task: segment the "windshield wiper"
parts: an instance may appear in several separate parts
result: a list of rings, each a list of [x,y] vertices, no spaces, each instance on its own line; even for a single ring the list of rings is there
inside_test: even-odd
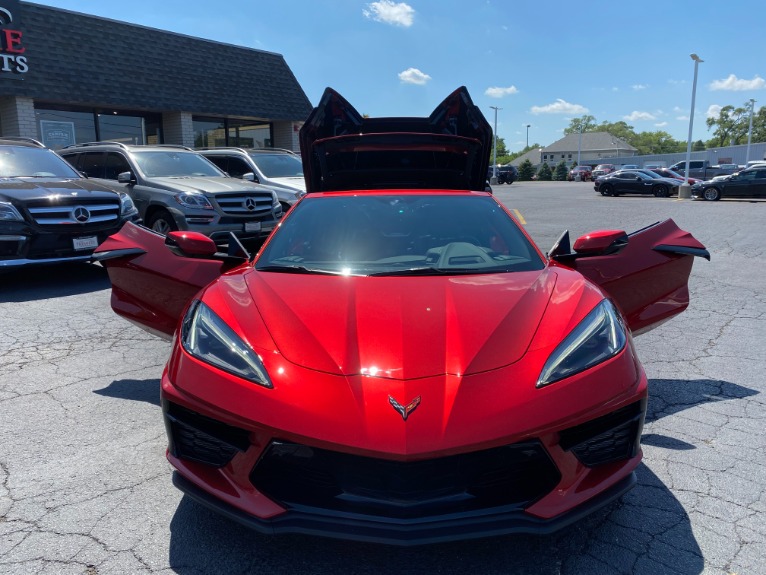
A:
[[[495,267],[487,269],[488,268],[438,268],[429,266],[417,267],[395,270],[390,270],[366,274],[370,277],[395,276],[430,276],[453,275],[478,274],[495,273],[506,270],[499,270]]]
[[[277,264],[273,265],[256,266],[256,271],[263,272],[272,272],[287,273],[306,274],[329,275],[340,275],[339,272],[324,270],[314,269],[299,265],[282,265]]]

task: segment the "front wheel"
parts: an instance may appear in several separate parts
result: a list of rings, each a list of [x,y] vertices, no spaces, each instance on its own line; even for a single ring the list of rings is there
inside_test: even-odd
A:
[[[657,185],[654,189],[654,196],[658,198],[664,198],[669,196],[668,186],[664,185]]]
[[[179,229],[170,213],[164,210],[162,210],[153,214],[147,223],[148,227],[152,230],[162,235],[166,235],[171,231],[176,231]]]
[[[603,184],[600,188],[600,192],[602,196],[612,196],[613,194],[613,189],[611,185],[609,184]]]
[[[704,200],[715,201],[720,200],[721,196],[721,193],[719,189],[715,187],[709,187],[704,190],[703,194]]]

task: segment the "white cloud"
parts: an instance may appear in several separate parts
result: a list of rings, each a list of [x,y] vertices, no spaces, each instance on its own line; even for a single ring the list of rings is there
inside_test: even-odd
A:
[[[722,106],[716,104],[711,104],[706,112],[706,117],[709,118],[718,118],[719,115],[722,108]]]
[[[611,90],[613,92],[619,92],[619,88],[617,87],[612,87]]]
[[[497,87],[490,87],[485,91],[485,95],[494,98],[501,98],[504,96],[510,95],[518,93],[518,89],[513,85],[505,88]]]
[[[663,122],[655,123],[654,126],[657,127],[664,127],[668,125],[668,122],[664,121]]]
[[[408,27],[412,26],[414,20],[415,10],[405,2],[395,3],[391,0],[380,0],[369,4],[366,9],[363,9],[363,15],[367,18],[380,22],[397,26]]]
[[[655,116],[648,112],[633,111],[632,113],[623,117],[624,120],[629,121],[651,120],[655,120],[656,118]]]
[[[684,111],[681,107],[677,106],[676,105],[673,109],[674,114],[675,113],[679,113]]]
[[[681,121],[688,121],[690,117],[682,115],[676,117],[676,120]]]
[[[648,88],[648,85],[638,84],[632,85],[632,87],[633,91],[637,91],[644,90]]]
[[[545,106],[533,106],[531,109],[531,113],[536,115],[539,114],[572,114],[576,115],[586,114],[590,111],[586,107],[576,104],[569,103],[562,99],[557,99],[556,102]]]
[[[399,79],[404,83],[420,85],[425,85],[432,77],[416,68],[408,68],[408,69],[398,74]]]
[[[710,90],[715,91],[721,90],[730,91],[740,91],[766,89],[766,80],[756,75],[752,80],[739,79],[733,73],[724,80],[714,80],[709,86]]]

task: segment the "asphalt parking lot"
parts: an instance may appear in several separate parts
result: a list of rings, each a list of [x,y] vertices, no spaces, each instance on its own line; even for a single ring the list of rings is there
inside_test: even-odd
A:
[[[510,536],[405,549],[303,536],[268,537],[250,531],[195,504],[172,487],[159,404],[159,379],[170,345],[121,320],[109,308],[109,281],[101,267],[84,265],[17,272],[0,276],[0,574],[281,573],[598,574],[766,574],[766,399],[766,347],[766,267],[763,263],[766,202],[725,200],[714,202],[623,196],[616,198],[597,196],[591,183],[520,182],[495,188],[496,195],[513,210],[544,252],[566,228],[573,237],[600,228],[635,230],[668,217],[702,241],[712,254],[712,261],[696,260],[690,281],[691,305],[683,315],[635,340],[649,378],[650,402],[643,438],[645,460],[638,469],[638,485],[616,504],[552,536]]]

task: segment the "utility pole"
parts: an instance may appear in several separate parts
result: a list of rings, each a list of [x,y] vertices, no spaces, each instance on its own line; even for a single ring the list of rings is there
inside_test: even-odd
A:
[[[698,74],[698,65],[703,62],[695,52],[689,55],[694,62],[694,73],[692,91],[691,106],[689,124],[689,129],[687,141],[687,148],[685,164],[684,182],[679,186],[678,199],[691,199],[691,187],[688,182],[689,176],[689,169],[691,158],[692,137],[695,101],[696,97],[696,89]]]
[[[750,101],[750,112],[749,125],[747,146],[746,155],[746,160],[745,165],[750,159],[750,153],[752,132],[753,120],[754,106],[755,100],[751,98]]]
[[[529,129],[531,126],[532,125],[528,124],[526,126],[526,148],[530,147],[529,146]]]
[[[494,106],[489,107],[494,110],[494,121],[493,144],[493,174],[490,183],[492,185],[497,185],[497,113],[501,108]]]

